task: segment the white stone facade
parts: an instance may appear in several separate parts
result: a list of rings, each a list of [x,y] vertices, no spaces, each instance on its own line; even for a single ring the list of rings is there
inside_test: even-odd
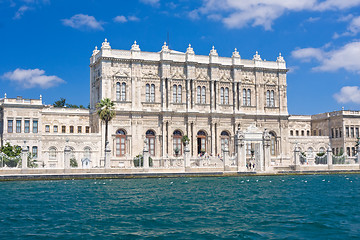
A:
[[[220,57],[213,46],[208,56],[196,55],[190,44],[185,53],[171,50],[164,44],[160,52],[143,52],[135,41],[130,50],[113,50],[106,39],[100,50],[95,49],[90,59],[90,110],[61,108],[43,105],[42,100],[10,99],[5,96],[0,102],[0,122],[1,146],[8,142],[13,144],[29,146],[30,151],[36,146],[38,162],[46,166],[56,168],[64,167],[64,150],[66,146],[70,147],[73,156],[81,167],[82,161],[87,158],[91,161],[91,167],[100,167],[104,165],[104,124],[99,121],[95,107],[101,99],[108,98],[115,102],[116,115],[109,125],[110,166],[115,167],[133,167],[133,158],[142,153],[144,146],[144,139],[147,139],[147,147],[155,165],[162,166],[167,159],[181,157],[184,153],[184,146],[180,140],[186,135],[190,139],[187,154],[192,158],[204,155],[222,158],[225,147],[230,157],[236,155],[238,151],[235,139],[239,128],[246,133],[247,129],[256,129],[260,134],[265,133],[269,136],[270,161],[264,165],[279,166],[288,166],[293,164],[293,150],[297,144],[304,152],[311,148],[316,153],[331,144],[345,149],[351,145],[350,140],[343,141],[329,138],[333,124],[343,134],[347,133],[345,125],[349,125],[349,137],[353,126],[354,137],[360,124],[360,115],[353,114],[350,122],[343,117],[337,117],[336,122],[332,113],[312,116],[289,116],[287,106],[286,64],[280,53],[276,61],[264,61],[257,52],[251,60],[241,59],[239,52],[235,48],[232,57]],[[252,151],[259,146],[249,140],[242,151],[250,160]],[[345,116],[347,112],[341,111],[335,116]],[[34,122],[38,124],[38,129],[34,130]],[[9,130],[12,123],[13,131]],[[21,121],[19,130],[17,124]]]

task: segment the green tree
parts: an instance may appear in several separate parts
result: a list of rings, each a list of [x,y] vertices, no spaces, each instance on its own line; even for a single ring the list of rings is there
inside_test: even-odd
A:
[[[0,152],[1,152],[8,156],[10,158],[4,158],[3,161],[4,161],[3,163],[9,167],[16,167],[18,164],[20,160],[20,158],[14,158],[17,157],[21,154],[21,147],[16,145],[12,146],[10,143],[6,143],[3,147],[0,148]]]
[[[54,102],[53,106],[56,107],[65,107],[66,103],[66,99],[64,98],[60,98],[60,100]]]
[[[75,158],[74,157],[70,159],[70,167],[75,168],[79,167],[78,166],[78,164]]]
[[[97,110],[97,114],[98,114],[100,119],[104,122],[105,122],[105,150],[106,148],[106,144],[108,140],[108,124],[112,119],[115,115],[115,111],[114,102],[109,99],[110,98],[104,98],[106,99],[102,99],[96,106]]]

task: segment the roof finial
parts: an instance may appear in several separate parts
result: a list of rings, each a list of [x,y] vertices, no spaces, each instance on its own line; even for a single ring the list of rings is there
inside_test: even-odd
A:
[[[285,61],[280,52],[279,55],[277,58],[277,62],[284,63]]]
[[[131,50],[136,51],[140,51],[139,45],[138,45],[136,40],[135,40],[133,45],[131,46]]]
[[[187,49],[186,54],[195,54],[195,53],[192,47],[191,48],[191,44],[189,44]]]

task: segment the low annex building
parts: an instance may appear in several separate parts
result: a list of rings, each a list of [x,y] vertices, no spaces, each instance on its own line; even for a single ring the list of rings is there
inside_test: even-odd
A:
[[[296,144],[304,152],[311,154],[326,151],[330,144],[335,154],[345,150],[348,155],[355,156],[355,139],[359,136],[360,112],[354,111],[340,111],[309,116],[292,116],[288,115],[287,100],[286,62],[280,54],[275,61],[262,60],[258,52],[249,60],[241,58],[239,52],[235,49],[231,57],[220,57],[213,46],[208,56],[196,55],[190,44],[185,52],[170,50],[165,42],[160,52],[143,52],[135,41],[130,50],[112,49],[106,38],[99,51],[96,47],[90,59],[90,109],[56,108],[42,103],[42,98],[38,99],[9,98],[5,95],[0,101],[0,124],[1,146],[7,142],[18,145],[26,145],[41,165],[53,168],[63,168],[65,146],[70,148],[72,156],[80,165],[86,161],[86,167],[100,167],[104,165],[104,142],[105,128],[97,116],[95,106],[101,99],[108,98],[115,102],[116,115],[109,125],[109,145],[111,152],[111,167],[133,166],[133,158],[142,153],[145,138],[151,158],[160,165],[164,159],[179,158],[185,153],[181,138],[186,135],[190,139],[188,148],[193,159],[203,155],[221,158],[224,149],[228,148],[230,157],[237,154],[236,139],[239,129],[251,136],[250,132],[267,132],[270,137],[270,166],[288,166],[294,164],[293,153]],[[249,160],[258,147],[249,138],[245,143],[246,155]]]

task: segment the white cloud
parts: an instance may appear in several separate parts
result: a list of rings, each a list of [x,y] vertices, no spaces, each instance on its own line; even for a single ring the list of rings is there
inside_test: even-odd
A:
[[[160,0],[140,0],[142,3],[147,4],[154,6],[159,6],[160,4]]]
[[[13,18],[14,19],[20,19],[26,11],[28,11],[32,9],[28,6],[24,5],[20,7],[15,14]]]
[[[324,48],[307,48],[294,50],[292,53],[292,57],[299,59],[303,61],[309,61],[313,59],[317,60],[321,64],[318,66],[313,68],[313,70],[322,71],[326,71],[330,72],[332,71],[336,71],[340,69],[344,69],[348,71],[356,72],[360,74],[360,61],[358,60],[360,55],[360,41],[356,41],[349,43],[344,46],[340,48],[335,50],[325,51]]]
[[[62,83],[66,82],[60,78],[56,76],[49,76],[45,75],[45,71],[44,70],[36,69],[24,69],[18,68],[12,72],[8,72],[6,73],[1,77],[15,83],[21,87],[26,89],[39,87],[43,89],[50,88]]]
[[[123,23],[127,22],[127,18],[124,16],[117,16],[113,19],[115,23],[116,22]]]
[[[360,6],[360,0],[307,0],[295,1],[273,0],[224,0],[220,1],[216,0],[203,0],[203,5],[199,8],[189,12],[189,18],[196,19],[202,15],[211,16],[215,14],[221,16],[218,21],[222,21],[228,28],[242,28],[248,26],[262,26],[267,30],[271,30],[274,21],[284,14],[290,12],[313,11],[341,10],[356,6]],[[310,20],[317,20],[316,17]]]
[[[104,23],[95,19],[95,17],[83,14],[77,14],[68,19],[62,19],[62,21],[65,26],[69,26],[76,29],[85,29],[100,30],[104,30],[103,26],[102,26]]]
[[[140,19],[138,17],[134,16],[128,16],[128,20],[131,21],[139,21]]]
[[[116,16],[113,20],[114,22],[123,23],[130,21],[140,21],[140,19],[138,17],[134,16],[130,16],[126,17],[122,15],[118,16]]]
[[[352,102],[358,104],[360,104],[360,90],[358,86],[344,86],[346,87],[342,87],[339,93],[334,94],[333,96],[339,104],[340,103],[348,103]]]

